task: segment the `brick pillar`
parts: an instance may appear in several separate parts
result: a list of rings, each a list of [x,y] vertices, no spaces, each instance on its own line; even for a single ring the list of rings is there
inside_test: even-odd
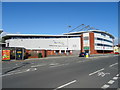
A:
[[[45,50],[41,50],[42,56],[44,59],[45,55]]]
[[[94,42],[95,44],[94,39],[94,33],[92,32],[89,33],[90,43],[90,54],[95,54],[96,52],[94,49]]]
[[[83,33],[81,36],[81,40],[80,38],[81,42],[81,52],[84,52],[83,45]]]

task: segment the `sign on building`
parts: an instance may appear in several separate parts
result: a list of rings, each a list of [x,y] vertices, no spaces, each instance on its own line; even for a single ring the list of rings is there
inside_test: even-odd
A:
[[[10,60],[10,50],[2,50],[2,60]]]

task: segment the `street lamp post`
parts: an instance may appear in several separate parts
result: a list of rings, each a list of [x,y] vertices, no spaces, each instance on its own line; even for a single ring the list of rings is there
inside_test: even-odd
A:
[[[1,58],[0,63],[0,67],[1,69],[2,67],[2,37],[1,32],[2,34],[3,30],[0,30],[0,60]],[[2,78],[0,78],[0,87],[3,87],[2,86]],[[0,73],[2,73],[2,69],[0,71]],[[2,88],[0,88],[0,89],[1,89]]]
[[[68,32],[69,33],[77,29],[82,26],[84,26],[84,24],[82,24],[73,29],[69,31],[69,29],[71,26],[69,24],[68,28]],[[68,34],[67,35],[67,52],[66,52],[68,56],[68,49],[69,51],[68,46]]]
[[[68,55],[68,34],[67,34],[67,51],[66,51],[66,54]],[[68,31],[71,26],[68,26]],[[69,32],[68,32],[69,33]]]
[[[0,30],[0,58],[2,58],[2,34],[3,30],[1,28]]]

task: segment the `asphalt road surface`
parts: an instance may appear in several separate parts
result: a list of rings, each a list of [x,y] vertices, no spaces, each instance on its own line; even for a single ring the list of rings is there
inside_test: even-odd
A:
[[[118,88],[119,75],[118,70],[118,58],[119,56],[114,55],[110,56],[96,57],[85,58],[73,56],[69,57],[49,58],[37,60],[17,61],[3,62],[3,74],[1,75],[2,79],[2,88],[51,88],[51,90],[58,90],[64,88],[100,88],[104,90],[104,89],[111,88]]]

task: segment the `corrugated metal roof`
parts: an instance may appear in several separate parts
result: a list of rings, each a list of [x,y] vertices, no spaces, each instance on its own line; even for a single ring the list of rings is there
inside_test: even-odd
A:
[[[70,35],[75,34],[73,35],[77,34],[78,35],[79,34],[80,35],[84,33],[91,32],[99,32],[104,33],[112,37],[113,38],[115,37],[111,34],[107,32],[99,30],[87,30],[89,31],[84,31],[76,32],[64,33],[64,35],[68,35],[66,34]]]
[[[45,37],[58,37],[71,36],[81,36],[79,35],[51,35],[39,34],[6,34],[6,35],[2,37],[4,37],[17,36],[32,36]]]

